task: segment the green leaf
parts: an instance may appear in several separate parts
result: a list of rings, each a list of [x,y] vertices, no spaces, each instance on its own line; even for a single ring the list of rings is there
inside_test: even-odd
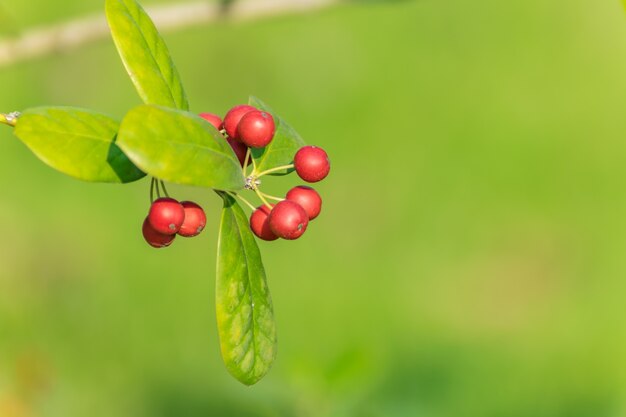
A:
[[[305,143],[298,133],[286,122],[282,119],[267,105],[257,98],[251,96],[249,100],[250,105],[270,113],[274,118],[276,125],[276,131],[272,142],[265,148],[252,149],[252,155],[256,164],[256,171],[257,173],[292,163],[295,154]],[[273,175],[285,175],[293,171],[293,169],[273,173]]]
[[[106,14],[113,39],[126,69],[140,96],[146,104],[153,104],[188,110],[189,106],[180,77],[176,69],[166,45],[149,16],[135,0],[106,0]]]
[[[26,144],[35,155],[45,163],[63,173],[82,180],[93,182],[122,183],[132,182],[146,176],[126,156],[115,143],[119,124],[108,116],[88,110],[68,107],[40,107],[24,111],[18,120],[14,132],[17,137]]]
[[[228,370],[237,379],[248,386],[257,382],[269,371],[276,355],[277,339],[271,298],[258,246],[249,226],[248,219],[239,205],[228,195],[221,193],[224,201],[218,245],[216,292],[216,311],[222,356]]]
[[[174,183],[210,187],[221,190],[239,190],[244,187],[245,181],[240,164],[232,149],[224,138],[212,125],[196,115],[185,111],[150,105],[141,105],[131,110],[122,121],[118,135],[117,144],[124,152],[140,169],[154,177]]]

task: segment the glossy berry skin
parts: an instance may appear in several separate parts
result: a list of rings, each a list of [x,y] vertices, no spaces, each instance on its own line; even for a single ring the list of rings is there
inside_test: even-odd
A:
[[[269,226],[268,217],[271,211],[266,205],[262,205],[257,208],[252,214],[250,218],[250,225],[251,229],[256,236],[261,239],[267,241],[272,241],[278,239],[278,236],[271,230]]]
[[[308,223],[308,217],[304,209],[298,204],[289,200],[283,200],[275,205],[268,218],[269,226],[272,232],[283,239],[294,240],[300,237],[306,230]]]
[[[244,163],[245,163],[245,159],[248,148],[245,144],[237,140],[229,138],[227,138],[227,140],[237,157],[242,167],[243,167]]]
[[[196,236],[202,232],[206,225],[206,216],[204,210],[196,203],[189,201],[184,201],[180,203],[184,209],[185,215],[183,223],[177,233],[184,237],[192,237]]]
[[[143,236],[147,243],[151,246],[155,248],[161,248],[169,246],[173,241],[177,235],[168,235],[162,234],[156,231],[151,225],[148,218],[146,218],[143,223],[142,230]]]
[[[177,233],[184,221],[185,217],[185,211],[182,205],[174,199],[170,198],[159,198],[152,203],[148,217],[150,223],[153,229],[159,233],[167,235],[173,235]]]
[[[257,110],[253,107],[248,105],[239,105],[232,108],[225,116],[223,125],[226,132],[230,138],[234,139],[238,139],[238,134],[237,129],[240,121],[246,113]]]
[[[327,153],[321,148],[313,146],[306,146],[299,149],[294,158],[294,166],[297,173],[303,180],[312,183],[323,180],[328,174],[330,170],[330,162]]]
[[[212,113],[201,113],[198,115],[207,121],[211,124],[218,130],[222,130],[223,128],[223,122],[221,118],[219,116]]]
[[[275,131],[275,124],[272,115],[266,112],[255,110],[247,113],[243,116],[238,125],[238,136],[241,141],[248,146],[254,148],[261,148],[267,146],[273,139]]]
[[[294,202],[300,205],[305,211],[310,221],[316,218],[320,213],[322,206],[322,201],[321,197],[313,188],[306,186],[298,186],[291,189],[286,195],[286,199]]]

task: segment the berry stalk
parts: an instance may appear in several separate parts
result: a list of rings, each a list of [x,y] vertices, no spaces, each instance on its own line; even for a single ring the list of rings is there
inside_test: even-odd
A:
[[[294,164],[288,164],[290,165],[286,165],[277,167],[263,171],[260,173],[256,174],[253,172],[254,177],[259,178],[265,175],[284,170],[288,170],[294,168]]]

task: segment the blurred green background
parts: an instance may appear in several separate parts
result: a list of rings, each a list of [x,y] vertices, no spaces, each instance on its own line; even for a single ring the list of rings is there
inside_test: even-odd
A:
[[[192,28],[165,35],[195,111],[225,112],[254,93],[297,128],[307,142],[327,148],[334,164],[330,177],[316,187],[324,197],[323,213],[299,242],[260,243],[274,300],[279,333],[279,355],[270,375],[251,389],[229,377],[220,359],[214,312],[214,271],[220,200],[209,190],[170,186],[178,199],[195,199],[205,207],[210,222],[202,236],[156,252],[144,243],[140,229],[148,207],[148,181],[122,186],[86,184],[64,176],[40,163],[5,127],[0,130],[0,417],[202,417],[206,416],[279,417],[617,417],[626,416],[626,23],[619,0],[425,0],[351,3],[312,13]],[[139,101],[109,40],[75,51],[0,69],[0,111],[8,112],[46,103],[96,108],[120,118]],[[101,0],[2,2],[3,30],[47,24],[103,9]],[[298,178],[272,179],[269,190],[283,194]]]

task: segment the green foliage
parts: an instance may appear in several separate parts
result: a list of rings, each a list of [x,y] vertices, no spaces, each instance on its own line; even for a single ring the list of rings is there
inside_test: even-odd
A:
[[[305,145],[305,143],[298,133],[286,122],[282,119],[268,106],[259,99],[255,97],[250,97],[249,102],[250,105],[268,112],[272,114],[274,118],[276,126],[276,131],[272,141],[266,148],[252,149],[252,155],[256,164],[256,171],[260,172],[291,163],[295,154],[299,148]],[[285,175],[293,171],[293,169],[276,172],[274,175]]]
[[[216,305],[218,328],[223,359],[229,372],[242,383],[249,385],[256,383],[269,371],[276,354],[276,332],[271,299],[260,252],[243,210],[227,192],[244,190],[246,182],[239,160],[221,132],[199,116],[188,111],[189,107],[182,83],[166,46],[151,19],[135,0],[106,0],[106,13],[113,38],[126,69],[140,96],[145,103],[130,110],[120,124],[106,116],[92,111],[63,107],[28,109],[18,120],[0,114],[0,123],[15,126],[15,133],[43,162],[64,173],[86,181],[124,183],[138,180],[147,174],[157,179],[179,184],[214,188],[224,200],[218,247]],[[277,129],[272,142],[265,149],[253,149],[252,154],[256,164],[256,174],[292,163],[295,152],[304,144],[301,136],[265,104],[252,96],[249,104],[272,113]],[[282,170],[275,173],[284,176],[293,170]]]
[[[133,162],[150,175],[174,183],[210,187],[222,190],[241,190],[245,182],[240,165],[234,153],[226,141],[214,127],[198,116],[184,111],[150,105],[142,105],[133,109],[125,116],[120,127],[117,143]]]
[[[112,36],[126,69],[142,100],[147,104],[153,104],[188,110],[189,106],[185,92],[177,70],[171,58],[167,47],[152,21],[140,5],[134,0],[106,0],[106,13]]]
[[[276,354],[276,332],[271,298],[259,249],[255,239],[250,230],[247,217],[241,208],[231,196],[221,193],[224,200],[218,245],[217,277],[216,284],[216,310],[222,355],[227,368],[232,375],[244,384],[251,385],[260,380],[269,370]]]
[[[33,153],[45,163],[63,173],[82,180],[94,182],[123,183],[131,182],[146,176],[126,156],[116,144],[116,136],[119,124],[106,115],[87,110],[68,107],[41,107],[27,110],[22,114],[14,131],[15,135],[28,146]]]

